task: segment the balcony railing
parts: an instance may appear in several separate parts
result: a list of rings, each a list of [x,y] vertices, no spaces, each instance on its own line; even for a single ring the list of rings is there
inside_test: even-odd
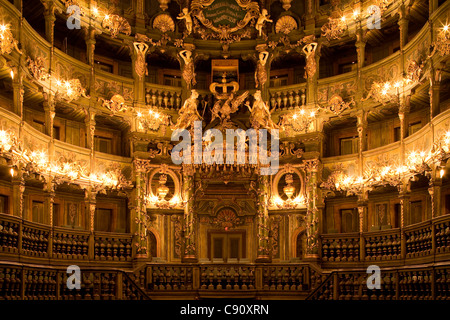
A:
[[[17,217],[5,214],[0,214],[0,256],[7,254],[11,260],[25,260],[30,257],[43,259],[85,261],[114,262],[130,264],[134,255],[133,242],[133,235],[127,234],[97,232],[91,233],[84,230],[76,230],[57,227],[51,228],[50,226],[23,220]]]
[[[336,263],[372,262],[373,261],[396,265],[407,264],[407,260],[413,263],[420,259],[424,262],[430,262],[434,260],[448,260],[450,256],[450,215],[445,215],[431,220],[408,226],[402,229],[394,229],[375,232],[354,233],[346,234],[326,234],[321,236],[321,261],[327,266]]]
[[[381,274],[380,289],[368,289],[367,282],[368,275],[365,270],[339,271],[332,272],[325,280],[307,299],[312,300],[450,300],[450,266],[435,266],[423,268],[393,269],[382,270]]]

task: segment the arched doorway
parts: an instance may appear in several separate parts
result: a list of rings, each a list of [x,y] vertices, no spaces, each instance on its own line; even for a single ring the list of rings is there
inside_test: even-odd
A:
[[[302,259],[304,254],[305,238],[306,235],[305,230],[303,230],[299,232],[296,238],[296,258]]]
[[[157,245],[157,241],[156,237],[152,231],[149,230],[147,231],[148,237],[149,246],[148,244],[149,252],[149,256],[153,257],[157,257],[158,256]]]

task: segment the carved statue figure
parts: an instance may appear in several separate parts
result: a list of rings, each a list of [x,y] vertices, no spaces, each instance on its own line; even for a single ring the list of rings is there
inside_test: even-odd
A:
[[[259,58],[256,66],[255,77],[255,85],[257,89],[258,87],[262,89],[267,80],[267,74],[265,66],[269,56],[269,54],[267,51],[263,51],[259,53]]]
[[[230,115],[238,110],[241,103],[246,99],[248,95],[248,91],[235,98],[234,93],[231,93],[227,99],[223,103],[223,100],[218,100],[214,105],[212,109],[212,117],[211,122],[215,120],[215,118],[219,118],[223,121],[230,120]]]
[[[306,70],[305,78],[312,78],[316,72],[316,66],[315,53],[318,44],[315,42],[311,42],[303,47],[303,51],[306,57],[306,61],[305,72]]]
[[[202,118],[198,112],[197,107],[198,103],[197,99],[199,95],[196,90],[191,90],[191,96],[187,99],[185,101],[183,105],[178,112],[179,116],[175,125],[171,126],[171,130],[182,129],[186,129],[193,126],[194,121],[202,120]]]
[[[259,36],[262,36],[262,30],[265,22],[273,22],[269,17],[268,13],[266,9],[262,9],[262,11],[260,15],[257,20],[255,27],[258,31],[259,32]]]
[[[193,25],[193,22],[191,16],[190,16],[188,8],[183,8],[181,13],[177,16],[177,19],[183,20],[184,19],[185,21],[186,29],[188,33],[188,35],[191,34]]]
[[[257,90],[254,95],[255,100],[251,108],[249,103],[246,104],[250,112],[250,120],[253,128],[257,129],[262,128],[271,129],[275,129],[279,127],[272,121],[271,117],[271,113],[266,104],[262,99],[261,92],[260,90]]]
[[[185,80],[187,84],[187,88],[190,89],[191,87],[196,85],[196,78],[195,80],[196,75],[194,71],[194,63],[192,57],[192,52],[188,50],[182,50],[179,54],[183,60],[184,62],[184,67],[182,72],[182,76],[184,80]]]
[[[145,61],[145,55],[149,47],[146,43],[142,42],[134,42],[133,44],[137,54],[137,58],[135,64],[135,71],[141,80],[143,76],[148,74],[147,65]]]

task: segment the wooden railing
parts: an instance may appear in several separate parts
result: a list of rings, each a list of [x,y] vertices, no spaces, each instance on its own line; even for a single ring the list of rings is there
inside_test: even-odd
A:
[[[380,289],[369,289],[367,285],[367,280],[369,276],[365,270],[333,271],[318,288],[306,298],[310,300],[450,300],[450,266],[436,266],[421,268],[393,269],[385,270],[381,269],[381,274]]]
[[[134,254],[133,247],[133,236],[129,234],[98,232],[91,233],[84,230],[76,230],[50,226],[23,220],[17,217],[5,214],[0,214],[0,256],[8,255],[8,257],[15,261],[26,260],[31,257],[36,258],[66,261],[68,260],[89,262],[90,261],[106,262],[131,263]]]
[[[450,260],[450,215],[445,215],[431,220],[408,226],[402,229],[393,229],[376,232],[371,232],[344,234],[326,234],[321,236],[321,260],[327,266],[333,265],[333,263],[368,262],[377,261],[399,265],[406,264],[408,259],[412,263],[418,259],[422,259],[424,263],[436,260]]]
[[[119,299],[128,300],[147,300],[151,298],[133,281],[127,272],[119,270],[96,270],[98,269],[81,270],[80,289],[68,289],[67,282],[69,276],[66,270],[47,267],[8,265],[1,264],[0,267],[0,300],[115,300]]]
[[[174,295],[207,296],[213,294],[219,294],[225,296],[250,296],[254,297],[271,295],[304,297],[321,284],[324,279],[321,271],[309,264],[295,263],[262,265],[258,264],[218,264],[214,263],[196,264],[153,264],[147,264],[146,270],[141,270],[141,284],[150,295],[160,295],[168,297]]]

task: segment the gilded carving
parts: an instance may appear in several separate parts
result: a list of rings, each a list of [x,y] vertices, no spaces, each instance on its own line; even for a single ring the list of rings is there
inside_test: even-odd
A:
[[[278,19],[276,23],[275,28],[276,33],[282,33],[286,35],[295,30],[299,27],[296,21],[292,16],[286,15]]]
[[[175,125],[171,126],[171,130],[182,129],[186,129],[193,126],[194,122],[203,119],[198,112],[197,108],[198,102],[197,98],[199,97],[197,90],[191,90],[191,95],[184,103],[182,107],[178,112],[179,116]]]
[[[153,29],[157,29],[163,33],[165,33],[169,31],[173,32],[175,29],[175,24],[173,20],[169,14],[164,13],[159,15],[154,19],[153,24]]]
[[[271,116],[271,112],[268,108],[265,102],[262,100],[261,91],[257,90],[254,95],[255,100],[252,107],[248,104],[246,104],[250,112],[250,120],[253,128],[257,129],[261,128],[272,129],[278,128],[278,126],[272,121]]]
[[[183,59],[184,63],[182,74],[182,76],[187,85],[187,88],[190,89],[191,87],[196,85],[196,74],[194,71],[194,63],[192,55],[192,52],[189,50],[182,50],[179,54],[182,59]]]

